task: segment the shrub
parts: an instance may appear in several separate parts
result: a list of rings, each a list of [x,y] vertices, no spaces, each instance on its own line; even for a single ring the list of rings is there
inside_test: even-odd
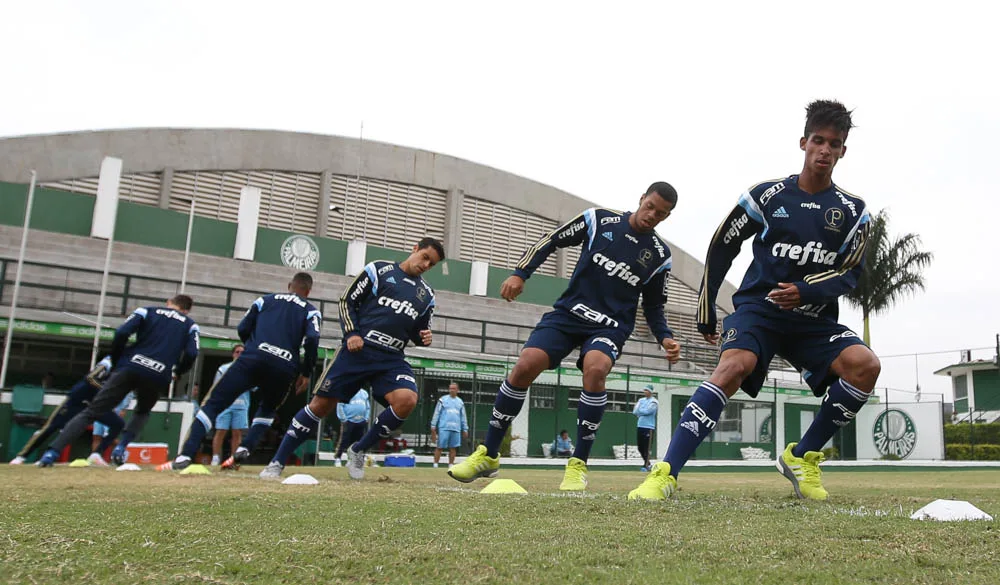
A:
[[[971,445],[967,443],[951,443],[945,445],[945,457],[949,460],[984,460],[995,461],[1000,460],[1000,445],[984,444]]]
[[[831,447],[821,450],[826,460],[838,460],[840,459],[838,447]]]
[[[978,424],[973,424],[970,431],[970,423],[959,423],[957,424],[948,424],[944,425],[944,439],[946,444],[966,444],[970,443],[979,444],[987,444],[1000,445],[1000,423]]]

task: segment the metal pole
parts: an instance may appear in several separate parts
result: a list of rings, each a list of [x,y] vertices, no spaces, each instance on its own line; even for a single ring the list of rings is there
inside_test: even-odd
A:
[[[7,328],[2,361],[2,367],[0,367],[0,388],[5,386],[15,321],[17,304],[29,229],[37,176],[36,171],[32,169],[26,205],[24,222],[18,260],[10,309],[7,322]]]
[[[111,235],[108,239],[99,300],[98,312],[96,320],[93,342],[90,368],[92,369],[96,366],[99,347],[99,343],[103,317],[104,307],[108,283],[109,272],[114,238],[114,232],[117,216],[117,209],[115,215],[112,219]]]
[[[189,219],[187,227],[185,249],[182,272],[182,278],[180,286],[180,292],[182,295],[185,291],[187,271],[188,267],[194,215],[198,184],[198,176],[196,172],[189,211]]]

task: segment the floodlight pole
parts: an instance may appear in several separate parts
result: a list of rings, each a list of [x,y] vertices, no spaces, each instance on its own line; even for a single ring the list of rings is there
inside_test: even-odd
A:
[[[15,316],[23,267],[32,210],[37,174],[35,170],[31,170],[31,178],[26,202],[25,215],[19,254],[10,308],[7,321],[7,327],[2,360],[2,366],[0,366],[0,389],[5,386],[14,329]]]

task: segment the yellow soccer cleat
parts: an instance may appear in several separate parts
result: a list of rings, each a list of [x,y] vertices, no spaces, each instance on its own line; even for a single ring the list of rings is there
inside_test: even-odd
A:
[[[792,450],[798,443],[790,443],[778,458],[776,468],[791,482],[797,497],[801,499],[824,500],[828,499],[828,493],[821,484],[821,473],[819,465],[826,460],[822,452],[808,451],[800,458],[793,455]]]
[[[495,477],[498,473],[499,467],[499,457],[492,458],[487,455],[487,451],[485,445],[480,445],[472,454],[463,461],[451,467],[448,471],[448,475],[460,482],[467,483],[471,482],[480,477],[491,478]]]
[[[670,473],[670,464],[662,461],[653,465],[650,471],[642,483],[636,488],[629,492],[628,496],[628,500],[665,500],[677,491],[677,484],[676,480]]]
[[[575,457],[571,457],[567,462],[563,480],[560,485],[559,489],[563,491],[585,491],[588,484],[587,477],[587,467],[584,461]]]

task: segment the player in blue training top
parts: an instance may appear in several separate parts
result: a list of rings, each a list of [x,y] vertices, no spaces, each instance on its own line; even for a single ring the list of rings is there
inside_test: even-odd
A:
[[[286,293],[273,293],[256,299],[237,327],[239,338],[245,345],[245,349],[210,390],[189,429],[187,437],[175,460],[158,466],[159,471],[182,470],[188,467],[197,453],[205,434],[211,431],[218,416],[251,388],[257,387],[260,404],[253,418],[250,429],[237,449],[222,465],[222,469],[235,469],[248,458],[256,444],[273,423],[274,415],[294,386],[297,394],[304,391],[308,385],[312,370],[316,363],[322,318],[320,313],[307,299],[312,289],[313,279],[308,273],[299,272],[289,281]],[[300,346],[305,352],[300,362]]]
[[[408,340],[425,347],[432,343],[431,322],[435,304],[433,291],[420,276],[445,258],[443,245],[434,238],[425,237],[414,246],[410,255],[403,262],[376,261],[369,263],[342,295],[340,301],[340,317],[344,340],[308,405],[295,415],[275,456],[259,476],[263,479],[279,478],[288,457],[316,430],[320,421],[331,413],[338,401],[349,400],[362,386],[370,384],[373,398],[387,408],[378,414],[367,434],[347,448],[347,468],[351,479],[362,479],[364,475],[365,451],[382,438],[386,438],[403,423],[417,403],[418,391],[412,369],[403,357]]]
[[[362,438],[368,429],[367,425],[371,408],[368,392],[361,388],[347,403],[341,402],[337,404],[336,413],[338,418],[341,422],[341,427],[335,452],[335,467],[341,467],[341,457],[348,447]]]
[[[838,323],[838,298],[855,287],[861,274],[870,225],[865,202],[832,183],[833,169],[846,152],[845,142],[852,125],[851,114],[839,101],[816,101],[808,104],[804,135],[799,141],[805,157],[802,173],[782,179],[766,181],[749,189],[717,230],[709,246],[699,298],[698,329],[709,343],[718,343],[715,303],[719,288],[744,239],[753,238],[753,261],[733,299],[735,312],[723,321],[720,360],[711,377],[698,388],[683,412],[663,462],[657,463],[645,481],[628,495],[630,499],[664,499],[676,489],[676,476],[703,439],[712,432],[729,398],[741,388],[754,398],[761,388],[774,354],[785,358],[800,371],[817,396],[826,394],[816,418],[798,443],[790,443],[778,457],[777,467],[791,482],[797,497],[824,500],[828,495],[821,482],[822,447],[839,429],[849,423],[868,399],[880,372],[880,361],[853,331]]]
[[[144,427],[160,395],[168,390],[172,377],[183,375],[193,365],[199,350],[199,327],[187,314],[194,304],[190,296],[180,294],[168,300],[165,307],[154,306],[136,309],[115,332],[111,350],[112,372],[90,404],[70,421],[36,465],[51,466],[64,447],[68,445],[98,418],[111,412],[131,390],[137,399],[136,409],[111,456],[113,463],[120,465],[126,461],[128,445]],[[105,439],[109,444],[118,436],[116,429],[111,428]],[[127,345],[129,339],[135,333],[137,341],[132,345]]]
[[[501,296],[511,302],[522,292],[525,281],[556,248],[581,245],[580,256],[567,288],[554,305],[554,310],[545,314],[529,337],[512,371],[500,387],[494,406],[485,441],[473,454],[447,472],[456,480],[469,483],[478,477],[494,477],[499,469],[499,448],[507,429],[522,407],[529,386],[542,371],[556,367],[576,347],[581,351],[577,364],[583,374],[583,391],[579,397],[577,439],[573,456],[568,460],[560,490],[577,491],[586,489],[586,464],[604,413],[607,397],[605,381],[633,329],[640,296],[644,315],[651,331],[672,364],[679,359],[680,345],[674,339],[664,317],[668,278],[672,263],[669,247],[653,229],[670,215],[677,202],[677,193],[669,183],[656,182],[640,197],[638,211],[627,213],[592,207],[544,237],[527,250],[513,273],[501,286]]]
[[[74,417],[87,407],[111,372],[111,361],[110,356],[106,356],[96,365],[94,369],[72,387],[60,407],[54,410],[42,428],[35,432],[14,459],[8,462],[12,465],[20,465],[26,462],[33,452],[43,446],[49,437],[62,430],[65,425]],[[100,416],[97,420],[106,426],[117,435],[125,424],[116,413],[112,412]],[[109,442],[103,445],[102,451],[110,446]]]
[[[468,438],[469,427],[464,403],[458,395],[459,391],[459,386],[457,382],[451,382],[448,389],[449,394],[440,398],[437,403],[431,421],[431,441],[437,441],[433,456],[433,466],[438,467],[442,449],[447,448],[449,457],[449,466],[454,465],[456,454],[463,438]]]

